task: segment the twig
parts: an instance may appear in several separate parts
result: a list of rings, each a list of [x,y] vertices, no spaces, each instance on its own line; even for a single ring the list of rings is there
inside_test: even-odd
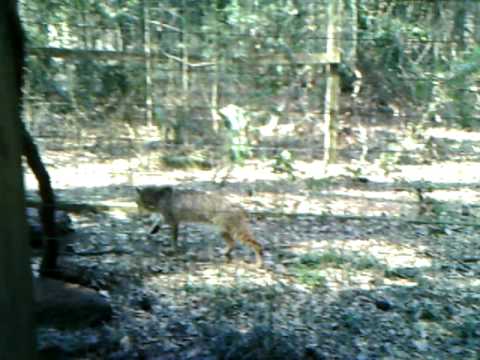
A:
[[[96,256],[110,254],[121,255],[130,254],[134,252],[129,250],[115,249],[106,249],[104,250],[87,250],[83,251],[73,252],[74,255],[81,256]]]

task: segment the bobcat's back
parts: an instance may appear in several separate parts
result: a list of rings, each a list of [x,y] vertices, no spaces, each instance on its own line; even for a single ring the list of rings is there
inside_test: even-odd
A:
[[[138,193],[138,197],[137,204],[141,207],[153,212],[157,212],[161,213],[167,223],[169,223],[174,229],[178,229],[178,224],[182,222],[194,222],[214,224],[220,228],[223,237],[228,244],[227,257],[232,251],[235,239],[253,248],[257,256],[257,262],[261,262],[262,246],[257,242],[252,234],[249,226],[247,213],[239,206],[233,203],[223,196],[209,193],[191,190],[182,190],[167,186],[161,187],[150,186],[142,189],[137,189]]]
[[[139,191],[139,198],[137,202],[139,206],[153,212],[159,212],[164,216],[166,221],[178,223],[183,222],[192,222],[211,223],[219,226],[237,223],[239,219],[247,219],[245,211],[240,207],[232,203],[227,199],[221,195],[191,190],[182,190],[169,187],[147,187]]]

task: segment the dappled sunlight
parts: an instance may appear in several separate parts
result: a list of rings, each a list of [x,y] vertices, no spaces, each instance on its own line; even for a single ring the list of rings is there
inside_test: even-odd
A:
[[[480,198],[480,189],[476,190],[467,188],[460,190],[435,190],[434,193],[429,194],[433,199],[440,201],[456,203],[469,204],[475,203],[479,202]]]
[[[193,174],[191,169],[177,169],[142,172],[135,171],[146,159],[139,158],[106,160],[102,162],[88,161],[77,162],[75,157],[69,158],[64,154],[64,163],[60,166],[54,166],[49,170],[54,188],[67,190],[78,187],[89,189],[101,187],[124,186],[163,185],[167,184],[187,186],[185,178],[192,182],[210,184],[214,178],[220,179],[227,174],[231,183],[242,184],[242,188],[232,184],[232,190],[237,190],[229,195],[235,200],[244,204],[248,209],[257,211],[263,209],[277,212],[323,214],[321,213],[343,214],[390,215],[408,214],[416,209],[411,206],[417,200],[413,193],[397,190],[402,188],[402,184],[394,185],[391,178],[380,174],[378,166],[370,165],[362,165],[365,175],[371,179],[370,183],[357,189],[346,183],[336,183],[330,180],[325,189],[308,189],[308,181],[326,179],[321,161],[306,162],[298,160],[295,164],[297,180],[289,185],[286,176],[277,174],[272,171],[272,163],[268,161],[250,160],[243,166],[226,167],[222,170],[196,170]],[[446,163],[427,165],[403,165],[398,167],[400,177],[404,183],[415,181],[437,183],[467,184],[480,182],[480,174],[477,163]],[[430,197],[444,201],[458,201],[471,202],[480,199],[480,192],[472,189],[436,190],[427,194]],[[333,165],[328,168],[329,176],[350,176],[347,165]],[[31,172],[26,172],[25,181],[27,189],[36,189],[36,181]],[[245,186],[252,186],[254,196],[244,197]],[[103,197],[103,203],[116,194],[107,192]],[[208,186],[205,190],[214,190],[214,186]],[[57,153],[53,151],[53,155],[58,157]],[[47,151],[47,158],[51,152]]]
[[[446,162],[429,165],[404,165],[399,168],[401,169],[400,176],[407,181],[428,181],[440,184],[444,183],[463,184],[476,183],[480,182],[480,175],[478,163],[465,161],[461,162]]]
[[[221,190],[236,202],[242,203],[248,210],[321,215],[325,214],[381,216],[387,214],[391,216],[405,215],[414,217],[418,208],[414,192],[401,191],[403,184],[394,185],[390,178],[378,176],[378,168],[371,165],[365,166],[365,174],[371,174],[371,182],[359,188],[352,188],[351,184],[328,180],[324,189],[309,189],[308,181],[316,178],[321,186],[322,179],[326,179],[319,160],[310,163],[299,161],[298,179],[293,183],[289,183],[283,175],[276,174],[272,171],[271,163],[253,160],[247,162],[244,167],[234,166],[230,172],[227,168],[223,170],[233,184],[230,190]],[[103,204],[109,206],[127,207],[133,205],[134,197],[133,190],[123,194],[130,197],[132,205],[125,201],[123,205],[111,200],[117,196],[116,186],[129,187],[155,184],[160,185],[170,184],[188,187],[185,179],[201,184],[211,184],[214,178],[222,179],[222,171],[212,170],[184,170],[176,169],[165,171],[137,172],[136,169],[144,160],[136,158],[99,162],[75,162],[72,157],[69,165],[55,166],[50,169],[50,174],[54,188],[68,190],[76,188],[91,189],[96,192],[95,198]],[[414,181],[426,181],[438,184],[449,183],[461,185],[480,182],[480,174],[477,163],[448,163],[429,165],[402,165],[399,169],[403,183]],[[480,191],[470,188],[451,190],[436,189],[426,193],[427,197],[446,202],[459,202],[470,203],[480,200]],[[332,165],[328,173],[340,176],[348,176],[348,165]],[[31,172],[26,172],[25,181],[27,189],[36,189],[36,181]],[[252,196],[245,197],[245,186],[252,186]],[[215,190],[214,185],[202,186],[206,190]],[[95,188],[106,188],[100,192]]]
[[[121,185],[127,183],[132,169],[127,160],[114,164],[94,163],[63,166],[59,168],[55,168],[49,169],[52,185],[57,189],[66,189],[78,187],[90,188]],[[36,181],[32,173],[27,172],[25,176],[26,187],[34,189],[36,186]]]
[[[358,183],[344,165],[334,165],[328,178],[323,175],[317,164],[301,163],[306,172],[290,182],[287,176],[272,173],[269,162],[250,162],[245,168],[237,167],[228,174],[228,183],[222,188],[212,181],[218,174],[211,170],[165,170],[136,171],[127,160],[53,168],[51,176],[60,191],[61,199],[98,204],[106,207],[99,215],[73,216],[80,241],[74,247],[80,264],[99,273],[99,284],[124,284],[152,295],[152,311],[148,313],[134,307],[128,315],[135,319],[150,319],[162,332],[177,322],[184,326],[197,322],[216,323],[221,319],[247,331],[255,320],[273,316],[277,326],[315,336],[319,332],[347,334],[358,326],[371,331],[381,325],[393,331],[409,331],[411,321],[407,313],[415,303],[421,308],[426,301],[435,302],[443,291],[456,298],[458,288],[466,298],[479,283],[467,273],[457,273],[453,264],[443,268],[445,253],[460,258],[471,253],[474,242],[461,243],[477,237],[474,231],[464,240],[468,233],[457,229],[444,231],[439,218],[434,218],[431,225],[408,225],[406,219],[418,219],[419,201],[413,187],[407,188],[406,180],[396,182],[382,175],[380,169],[370,166],[365,170],[370,180]],[[231,264],[223,258],[224,245],[217,231],[203,225],[183,225],[180,229],[182,252],[173,253],[170,244],[170,228],[162,219],[160,232],[151,238],[147,233],[153,221],[137,215],[134,186],[169,184],[221,193],[250,212],[253,232],[259,241],[265,245],[265,268],[256,269],[251,253],[238,243]],[[427,198],[445,202],[449,209],[462,202],[472,204],[480,197],[475,187],[435,190],[424,194]],[[435,166],[399,166],[412,174],[410,180],[420,176],[419,169],[433,171]],[[111,296],[126,296],[123,289],[114,289]],[[130,310],[130,303],[123,299],[121,304]],[[339,178],[329,178],[334,172]],[[35,187],[30,174],[30,186]]]
[[[429,136],[441,138],[448,139],[455,141],[465,141],[480,142],[480,132],[476,131],[464,130],[448,128],[440,127],[436,127],[434,128],[429,128],[425,129],[425,136]]]
[[[292,254],[296,254],[298,259],[294,261],[300,265],[305,258],[305,271],[315,271],[315,275],[323,278],[324,286],[333,291],[340,291],[350,287],[367,290],[375,289],[380,286],[390,285],[405,286],[414,286],[418,282],[414,279],[406,279],[401,277],[391,278],[385,278],[385,272],[398,269],[418,269],[419,273],[432,267],[432,259],[423,255],[425,248],[420,245],[414,248],[408,245],[402,245],[372,238],[368,239],[358,239],[347,241],[342,239],[319,242],[299,242],[288,249]],[[313,266],[313,270],[308,270],[308,266]]]
[[[22,83],[23,139],[4,139],[23,147],[28,229],[31,246],[34,275],[52,275],[105,299],[113,317],[95,327],[68,330],[39,324],[36,335],[40,358],[177,360],[304,359],[477,359],[480,346],[480,122],[479,67],[480,1],[422,1],[388,0],[366,1],[67,1],[19,0],[19,11],[26,38],[25,51],[15,45],[15,57],[25,56]],[[58,270],[40,267],[41,256],[55,258],[58,239]],[[54,299],[52,308],[61,316],[78,314],[70,303],[63,312]],[[49,176],[39,164],[26,135],[32,136]],[[95,313],[88,303],[77,316],[86,318]],[[15,286],[15,272],[5,272],[6,278]],[[50,180],[55,194],[39,191],[49,187]],[[17,76],[23,59],[15,59]]]
[[[429,267],[432,265],[431,258],[420,255],[426,250],[426,246],[418,245],[414,248],[410,245],[403,245],[373,238],[368,239],[361,239],[347,240],[341,239],[330,239],[327,241],[320,241],[316,242],[310,241],[299,241],[293,246],[289,247],[289,251],[298,255],[302,255],[314,252],[320,252],[337,251],[340,253],[345,252],[362,256],[373,256],[382,263],[389,267]]]
[[[420,255],[422,252],[421,245],[416,249],[405,246],[400,246],[397,244],[387,244],[386,243],[379,245],[373,245],[368,248],[368,252],[380,260],[390,268],[399,267],[410,267],[427,268],[431,266],[432,262],[431,258]]]
[[[114,219],[122,221],[130,221],[131,219],[131,213],[137,210],[136,209],[135,207],[131,206],[131,203],[111,202],[104,204],[111,207],[111,210],[108,211],[108,214]]]
[[[148,282],[155,286],[179,288],[189,285],[202,286],[219,286],[227,288],[242,286],[257,286],[261,287],[270,286],[280,283],[285,283],[286,279],[266,269],[258,269],[253,265],[218,264],[212,263],[211,264],[197,265],[191,268],[186,268],[184,272],[174,273],[175,274],[156,275],[150,278]]]

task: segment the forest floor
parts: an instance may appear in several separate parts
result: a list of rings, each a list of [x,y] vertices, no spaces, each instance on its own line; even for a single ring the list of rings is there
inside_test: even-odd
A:
[[[71,330],[44,328],[39,330],[40,347],[60,346],[70,359],[420,359],[477,359],[480,346],[480,245],[479,239],[480,193],[480,164],[469,160],[454,160],[452,155],[430,163],[396,165],[387,172],[379,164],[333,165],[325,171],[320,160],[293,162],[294,175],[274,173],[272,162],[252,160],[228,170],[164,169],[152,167],[147,171],[140,170],[146,159],[121,157],[98,160],[96,154],[83,150],[66,152],[47,149],[43,152],[60,201],[107,205],[107,211],[71,214],[75,230],[72,244],[62,258],[88,273],[91,285],[111,301],[115,314],[112,321],[94,328]],[[153,219],[137,214],[134,186],[170,184],[223,193],[249,210],[254,235],[265,245],[266,259],[264,268],[255,268],[251,251],[238,244],[232,263],[221,257],[224,246],[218,233],[205,225],[185,224],[180,229],[181,251],[174,253],[170,247],[170,232],[165,224],[153,239],[146,236]],[[37,187],[31,175],[26,175],[27,188],[32,191]],[[227,179],[220,189],[218,182],[222,177]]]

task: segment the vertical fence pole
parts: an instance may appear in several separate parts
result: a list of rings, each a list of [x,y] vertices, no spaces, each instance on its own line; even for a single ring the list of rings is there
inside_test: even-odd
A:
[[[143,18],[144,22],[143,26],[144,34],[144,45],[145,67],[145,102],[146,110],[145,114],[146,126],[152,126],[153,122],[153,106],[152,83],[152,68],[151,45],[150,20],[149,6],[149,2],[146,0],[144,0],[142,6],[143,4]]]
[[[337,31],[337,26],[340,15],[340,1],[336,0],[330,2],[328,9],[328,16],[327,37],[326,52],[330,62],[326,66],[326,77],[327,75],[326,90],[324,100],[324,163],[325,167],[329,164],[336,161],[337,139],[338,107],[338,103],[340,88],[338,69],[338,64],[340,60],[339,41]]]

